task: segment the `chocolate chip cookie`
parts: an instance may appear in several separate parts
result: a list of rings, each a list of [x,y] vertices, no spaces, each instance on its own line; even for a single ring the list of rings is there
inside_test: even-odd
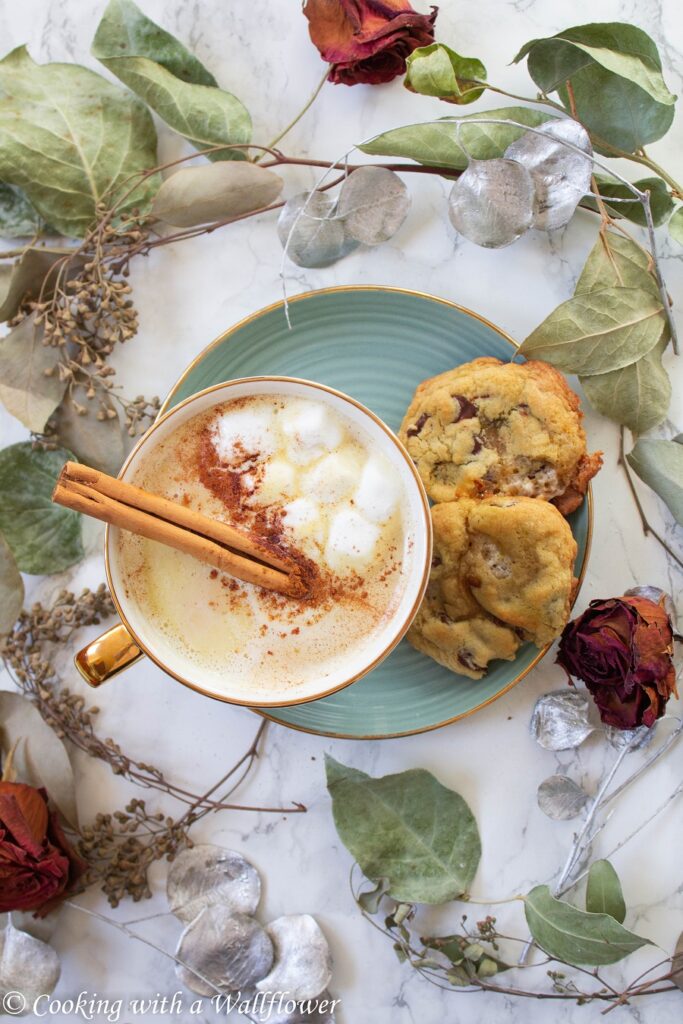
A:
[[[541,648],[559,635],[567,621],[576,585],[572,570],[578,548],[566,520],[551,503],[533,498],[500,495],[480,500],[466,498],[433,506],[434,555],[427,593],[407,636],[413,646],[453,671],[476,679],[483,677],[492,659],[512,660],[521,644],[529,640]]]
[[[494,494],[523,495],[552,501],[565,516],[575,510],[583,500],[588,483],[602,465],[601,453],[587,454],[579,400],[562,375],[547,363],[531,360],[524,363],[506,363],[485,356],[419,384],[398,435],[409,451],[432,501],[443,502],[462,497],[482,497]]]

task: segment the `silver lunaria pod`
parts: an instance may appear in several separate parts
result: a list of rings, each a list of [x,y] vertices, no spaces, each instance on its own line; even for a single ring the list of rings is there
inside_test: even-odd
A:
[[[217,904],[203,910],[185,929],[180,937],[176,951],[177,958],[184,963],[176,964],[176,974],[184,985],[199,995],[214,996],[217,990],[228,992],[248,988],[267,975],[271,968],[274,954],[271,940],[255,919],[246,915],[232,913],[228,907]],[[215,986],[211,987],[184,965],[190,966]]]
[[[270,923],[266,929],[275,951],[273,970],[256,985],[258,991],[273,992],[285,992],[296,1002],[317,997],[326,987],[331,979],[332,967],[331,953],[325,936],[314,918],[309,914],[283,916]]]
[[[255,1001],[255,1009],[249,1011],[250,1020],[256,1024],[335,1024],[334,1004],[337,1002],[326,989],[314,999],[301,1001],[292,1007],[291,998],[279,993],[268,993],[261,1002],[263,994],[259,994]]]
[[[656,729],[656,722],[654,727],[642,726],[632,729],[621,729],[611,726],[605,726],[604,730],[607,741],[615,750],[620,750],[628,746],[632,752],[648,745],[654,737]]]
[[[505,152],[505,157],[520,163],[531,173],[535,190],[534,227],[550,231],[563,226],[570,220],[583,196],[589,191],[593,168],[591,143],[587,131],[571,117],[547,122],[539,127],[538,131],[527,132],[509,146]],[[579,152],[562,143],[566,142],[584,151]]]
[[[466,238],[478,245],[489,248],[501,248],[515,241],[533,225],[535,194],[532,177],[523,165],[513,160],[500,158],[482,161],[471,159],[467,168],[453,186],[449,199],[449,218],[456,230]]]
[[[353,171],[343,184],[339,195],[337,213],[343,219],[346,235],[361,243],[373,246],[389,240],[401,226],[407,216],[411,203],[407,188],[399,176],[393,171],[378,166],[366,166]]]
[[[569,820],[578,816],[588,801],[588,794],[570,778],[564,775],[553,775],[543,781],[538,788],[537,797],[539,808],[550,818],[556,820]]]
[[[205,907],[220,903],[238,913],[250,915],[255,913],[260,899],[261,883],[259,874],[252,864],[237,852],[212,844],[199,844],[180,853],[170,867],[167,878],[167,897],[170,910],[183,922],[190,923]]]
[[[333,264],[358,246],[358,242],[347,236],[343,222],[338,215],[336,201],[324,192],[300,193],[290,198],[282,209],[277,222],[278,237],[289,258],[296,264],[303,267],[323,267]]]
[[[0,933],[0,994],[4,996],[9,993],[19,994],[24,997],[25,1009],[20,1010],[12,1009],[8,1000],[7,1013],[13,1012],[18,1017],[29,1011],[39,996],[52,993],[60,976],[60,963],[57,953],[49,944],[17,928],[8,920],[6,926]]]
[[[578,747],[596,728],[589,722],[590,703],[588,698],[584,693],[570,689],[564,689],[544,695],[537,700],[530,721],[530,730],[533,737],[545,749],[556,751]]]

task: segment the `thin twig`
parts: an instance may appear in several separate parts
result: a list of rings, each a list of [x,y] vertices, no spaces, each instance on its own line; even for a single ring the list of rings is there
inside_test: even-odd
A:
[[[625,455],[624,444],[625,427],[620,425],[620,437],[618,463],[623,469],[629,489],[637,509],[645,536],[651,535],[679,566],[683,570],[683,559],[674,551],[663,537],[652,527],[647,518],[638,495]]]

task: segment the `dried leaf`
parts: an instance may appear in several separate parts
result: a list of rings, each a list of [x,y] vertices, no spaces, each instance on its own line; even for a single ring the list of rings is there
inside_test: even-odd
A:
[[[376,914],[379,909],[382,900],[388,891],[388,880],[380,878],[375,886],[369,890],[359,894],[357,901],[362,910],[369,914]]]
[[[538,885],[525,897],[525,915],[532,935],[538,945],[554,959],[576,966],[597,966],[615,963],[636,950],[652,942],[629,931],[608,914],[584,912],[563,901],[554,898],[546,885]]]
[[[0,183],[0,236],[4,238],[30,238],[40,233],[43,228],[43,221],[21,190],[5,183]]]
[[[636,444],[632,451],[626,455],[628,463],[641,479],[656,492],[665,503],[678,523],[683,524],[683,446],[674,441],[641,439]]]
[[[97,414],[99,404],[87,398],[84,387],[80,385],[72,389],[58,407],[51,421],[51,426],[55,436],[61,446],[73,452],[80,462],[109,474],[116,476],[125,458],[125,446],[123,430],[119,417],[98,419]],[[74,407],[74,401],[86,410],[86,414],[80,416]]]
[[[586,694],[572,689],[565,689],[543,695],[537,700],[531,717],[530,726],[531,736],[545,749],[556,751],[578,747],[596,728],[589,721],[590,704]]]
[[[251,134],[251,120],[248,111],[234,95],[217,87],[214,79],[181,43],[146,17],[132,0],[110,0],[97,29],[91,49],[91,54],[144,101],[171,127],[200,149],[223,144],[244,144],[249,142]],[[226,150],[217,154],[209,154],[209,159],[245,159],[246,153],[242,150]]]
[[[82,558],[84,553],[81,538],[81,519],[77,513],[53,504],[51,498],[54,485],[64,463],[73,457],[72,453],[64,449],[48,450],[34,449],[30,442],[21,442],[0,450],[0,529],[12,551],[20,571],[32,574],[47,574],[61,571]]]
[[[10,631],[16,621],[23,606],[24,596],[24,583],[13,555],[2,534],[0,534],[0,636]]]
[[[336,213],[336,201],[324,193],[299,193],[287,201],[280,214],[277,226],[278,236],[290,260],[302,267],[323,267],[333,264],[357,247],[358,243],[347,236],[343,223]]]
[[[598,412],[614,421],[627,427],[635,436],[645,433],[665,420],[669,408],[672,392],[670,379],[662,364],[662,355],[668,344],[668,326],[664,332],[666,336],[652,350],[635,362],[625,367],[602,374],[578,377],[590,404]]]
[[[545,360],[564,372],[585,375],[593,375],[615,370],[633,363],[652,350],[661,339],[665,320],[661,298],[640,288],[610,287],[576,295],[556,308],[524,341],[519,351],[527,357]]]
[[[67,269],[65,259],[73,250],[65,248],[46,248],[28,247],[12,266],[6,265],[0,268],[4,271],[4,287],[0,293],[0,321],[5,321],[15,316],[21,304],[29,300],[47,300],[52,297],[55,285],[60,278],[72,276],[82,268],[84,260],[80,257],[74,257],[69,263]]]
[[[588,874],[586,896],[586,910],[591,913],[597,913],[608,914],[621,924],[624,920],[626,915],[626,909],[621,886],[617,873],[608,860],[600,859],[591,864]]]
[[[392,898],[402,902],[442,903],[468,891],[480,858],[481,846],[477,825],[469,806],[460,795],[444,786],[429,772],[415,769],[375,779],[360,771],[344,765],[326,756],[327,783],[332,799],[334,821],[340,837],[367,877],[373,880],[387,878]]]
[[[9,691],[0,691],[0,733],[2,749],[5,753],[17,744],[14,756],[14,764],[18,781],[46,789],[51,800],[70,824],[74,827],[78,827],[78,819],[73,771],[64,745],[55,732],[45,721],[35,706],[26,698],[20,694]]]
[[[423,95],[434,96],[445,101],[460,105],[470,103],[479,98],[484,91],[484,87],[475,87],[475,81],[486,82],[487,70],[482,62],[476,58],[463,57],[447,46],[441,43],[434,43],[427,46],[415,49],[406,59],[406,75],[404,81],[405,87],[412,91]]]
[[[22,188],[42,217],[67,237],[82,237],[96,219],[96,204],[106,196],[109,201],[122,195],[122,187],[131,188],[130,176],[156,165],[156,134],[149,110],[132,95],[116,87],[89,69],[70,63],[36,64],[22,45],[0,60],[0,179]],[[152,176],[127,198],[122,209],[143,208],[158,186],[158,178]]]
[[[486,161],[472,160],[466,170],[454,184],[449,197],[449,218],[456,230],[474,243],[489,248],[499,248],[510,244],[516,240],[532,225],[534,216],[534,188],[531,174],[518,162],[500,158]]]
[[[540,809],[550,818],[554,820],[569,820],[578,816],[585,806],[588,800],[588,794],[570,778],[564,775],[553,775],[542,782],[538,788],[537,799]]]
[[[668,223],[668,229],[671,236],[675,241],[682,245],[683,245],[683,204],[675,210]]]
[[[0,999],[3,1003],[3,1011],[14,1016],[21,1016],[31,1011],[35,1002],[39,996],[52,993],[60,976],[60,961],[54,949],[46,943],[16,928],[9,920],[4,931],[0,933]]]
[[[273,948],[270,938],[254,918],[241,914],[235,914],[221,903],[206,908],[183,930],[175,953],[178,958],[198,971],[214,985],[224,991],[234,991],[252,986],[267,974],[273,963]],[[175,972],[184,985],[200,995],[214,995],[215,991],[179,963]]]
[[[632,190],[625,185],[615,180],[596,175],[598,189],[609,212],[617,219],[623,218],[643,226],[647,226],[647,219],[643,205],[633,194]],[[673,204],[666,184],[661,178],[650,177],[637,180],[632,184],[642,192],[648,191],[650,195],[650,209],[654,225],[659,226],[667,220],[673,208]],[[597,201],[590,196],[582,204],[587,208],[598,211]],[[610,203],[610,198],[634,200],[627,202]]]
[[[274,964],[269,974],[255,985],[257,990],[267,992],[286,992],[288,997],[298,1002],[319,996],[330,982],[332,971],[332,958],[327,941],[317,922],[310,914],[282,916],[267,925],[266,930],[272,942],[275,954]]]
[[[35,325],[35,315],[31,314],[0,340],[0,400],[7,410],[31,431],[38,434],[43,432],[47,421],[61,401],[66,387],[66,382],[60,379],[57,369],[60,359],[60,348],[43,344],[43,327]]]
[[[406,186],[395,172],[380,167],[366,166],[356,170],[347,177],[341,189],[337,206],[337,215],[343,219],[346,236],[366,245],[377,245],[390,239],[402,225],[410,208],[411,202]]]
[[[190,922],[206,907],[219,903],[237,914],[253,915],[258,907],[261,891],[260,877],[253,865],[237,852],[210,844],[199,844],[179,853],[169,870],[167,878],[167,897],[170,910],[183,922]]]
[[[534,221],[534,227],[550,231],[563,226],[571,219],[580,201],[589,190],[593,168],[591,143],[587,132],[578,122],[569,118],[549,122],[539,128],[539,132],[528,132],[509,146],[505,154],[506,158],[520,162],[531,173],[536,195]],[[582,149],[583,154],[571,149],[563,142],[567,142]]]
[[[470,158],[485,160],[502,157],[507,147],[524,133],[524,127],[496,124],[470,124],[470,119],[487,121],[508,120],[524,126],[535,127],[552,119],[552,115],[527,107],[506,107],[463,116],[459,118],[444,118],[435,123],[409,125],[386,132],[358,148],[368,154],[409,158],[419,163],[451,169],[466,169]],[[458,142],[459,133],[466,152]]]
[[[280,193],[284,184],[282,178],[270,170],[248,162],[221,162],[182,169],[178,170],[165,180],[155,198],[151,214],[166,223],[178,227],[190,227],[238,216],[271,205]]]
[[[633,241],[614,231],[600,233],[589,255],[575,288],[575,295],[608,287],[625,287],[636,288],[651,292],[655,296],[659,298],[659,288],[652,272],[652,262],[647,253]]]

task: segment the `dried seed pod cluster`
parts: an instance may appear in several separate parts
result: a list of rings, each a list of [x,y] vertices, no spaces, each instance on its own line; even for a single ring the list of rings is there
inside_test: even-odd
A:
[[[185,986],[202,996],[237,993],[249,1005],[246,1011],[253,1021],[269,1020],[281,1024],[303,1024],[308,1021],[324,1024],[334,1024],[334,1002],[326,991],[332,972],[331,954],[325,936],[314,918],[308,914],[281,916],[264,927],[254,918],[261,896],[261,879],[255,867],[237,852],[210,844],[202,844],[183,851],[175,859],[167,876],[167,896],[170,909],[185,925],[176,950],[178,977]]]

